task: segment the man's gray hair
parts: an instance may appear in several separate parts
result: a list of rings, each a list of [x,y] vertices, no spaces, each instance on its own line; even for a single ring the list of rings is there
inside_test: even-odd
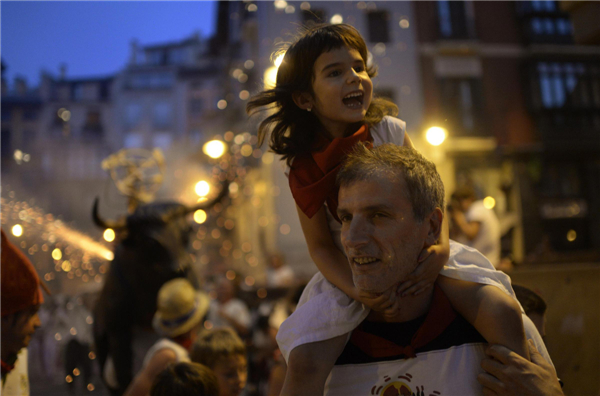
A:
[[[406,196],[412,204],[414,217],[419,221],[423,221],[437,206],[444,212],[444,186],[440,176],[434,164],[414,149],[387,143],[369,150],[363,143],[357,145],[354,149],[346,158],[337,176],[336,180],[339,187],[345,187],[354,182],[368,180],[375,176],[383,175],[389,178],[392,182],[397,179],[403,177],[407,187]]]

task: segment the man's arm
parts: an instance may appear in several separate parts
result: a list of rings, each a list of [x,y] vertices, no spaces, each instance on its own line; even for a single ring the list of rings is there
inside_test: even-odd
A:
[[[478,380],[483,386],[483,395],[488,396],[494,395],[505,396],[519,395],[524,396],[564,396],[554,367],[541,356],[531,340],[529,340],[528,345],[531,358],[531,363],[509,349],[499,345],[491,345],[486,349],[486,353],[489,357],[482,360],[481,366],[487,372],[478,375]]]
[[[176,356],[174,351],[168,348],[164,348],[156,352],[150,361],[138,374],[125,392],[125,396],[147,396],[149,393],[155,377],[166,368],[168,364],[176,362]]]

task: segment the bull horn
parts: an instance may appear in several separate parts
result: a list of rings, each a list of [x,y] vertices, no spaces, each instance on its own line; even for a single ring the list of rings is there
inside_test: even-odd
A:
[[[95,224],[101,228],[110,228],[114,230],[119,230],[125,228],[126,224],[125,219],[119,221],[109,220],[105,220],[100,217],[98,212],[99,198],[96,197],[94,203],[92,216]]]
[[[183,206],[172,212],[163,216],[163,220],[166,222],[175,217],[185,215],[189,213],[194,212],[201,209],[206,210],[210,208],[220,201],[228,194],[229,190],[229,181],[227,180],[222,184],[222,188],[218,196],[210,202],[206,201],[192,206]]]

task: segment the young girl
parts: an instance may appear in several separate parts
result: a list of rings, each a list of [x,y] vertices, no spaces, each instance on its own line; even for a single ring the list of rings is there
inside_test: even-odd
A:
[[[418,292],[432,285],[439,272],[444,276],[437,278],[456,310],[470,322],[489,342],[502,344],[528,358],[519,305],[512,297],[509,277],[495,269],[481,254],[455,243],[449,244],[447,227],[442,241],[421,254],[418,267],[407,282],[380,295],[361,293],[353,284],[351,272],[340,241],[341,225],[336,215],[338,189],[335,184],[335,177],[345,155],[357,142],[367,141],[376,146],[387,142],[413,147],[402,120],[391,117],[399,112],[395,104],[380,98],[374,98],[371,78],[375,76],[375,69],[366,65],[367,47],[359,32],[348,24],[315,26],[304,33],[289,47],[278,71],[275,88],[258,94],[250,100],[246,110],[251,114],[259,110],[274,107],[274,112],[260,124],[258,134],[261,144],[271,129],[270,148],[288,162],[290,187],[297,205],[301,224],[311,256],[320,271],[307,286],[296,311],[280,328],[277,340],[289,365],[282,395],[322,394],[326,378],[345,345],[348,334],[364,320],[371,309],[391,315],[396,309],[400,293]]]

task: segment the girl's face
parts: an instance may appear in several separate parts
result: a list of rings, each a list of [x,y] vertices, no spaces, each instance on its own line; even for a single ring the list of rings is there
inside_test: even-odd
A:
[[[316,60],[313,71],[314,79],[312,87],[314,95],[311,99],[311,109],[329,133],[334,137],[342,137],[349,125],[363,120],[371,103],[373,87],[372,82],[366,70],[366,64],[357,50],[342,47],[322,54]]]

